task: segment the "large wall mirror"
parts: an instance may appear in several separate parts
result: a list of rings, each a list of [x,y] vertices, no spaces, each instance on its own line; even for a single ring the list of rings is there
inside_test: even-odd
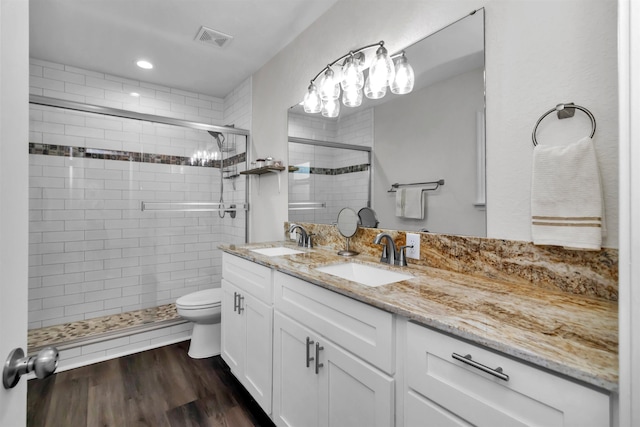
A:
[[[289,110],[289,220],[318,223],[334,223],[341,208],[349,207],[357,211],[369,205],[376,213],[380,228],[427,231],[451,234],[486,236],[485,173],[485,147],[484,10],[481,9],[403,49],[415,73],[415,86],[411,93],[404,95],[387,94],[383,99],[374,100],[365,99],[360,107],[353,108],[343,107],[338,118],[326,118],[318,114],[306,114],[299,105]]]

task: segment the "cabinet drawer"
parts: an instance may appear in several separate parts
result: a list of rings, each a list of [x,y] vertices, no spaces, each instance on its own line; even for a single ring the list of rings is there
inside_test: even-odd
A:
[[[274,276],[275,308],[288,315],[373,365],[390,374],[395,371],[395,356],[394,347],[395,337],[394,318],[392,314],[296,278],[275,271]]]
[[[272,281],[272,269],[227,253],[223,253],[222,273],[222,277],[242,290],[247,292],[266,303],[271,304],[273,300]]]
[[[486,349],[410,322],[407,328],[407,385],[425,398],[425,407],[444,408],[454,425],[469,423],[478,426],[606,426],[610,424],[609,395],[603,393]],[[463,357],[467,355],[474,361],[509,377],[502,379],[454,358],[454,353]],[[416,412],[417,396],[408,396],[406,400],[415,403],[409,412]]]

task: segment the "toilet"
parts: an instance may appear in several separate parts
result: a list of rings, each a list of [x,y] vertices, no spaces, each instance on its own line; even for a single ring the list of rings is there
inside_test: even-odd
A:
[[[183,318],[193,322],[193,327],[188,355],[193,358],[205,358],[220,354],[221,342],[221,331],[220,327],[221,311],[221,300],[222,292],[220,288],[215,288],[195,292],[182,296],[176,300],[176,305],[177,313]]]

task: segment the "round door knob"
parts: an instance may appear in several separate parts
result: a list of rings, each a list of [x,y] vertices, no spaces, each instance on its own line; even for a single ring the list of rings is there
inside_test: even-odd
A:
[[[33,368],[28,371],[33,370],[37,378],[42,379],[47,377],[54,373],[58,365],[59,353],[55,347],[46,347],[38,352],[35,358],[31,358],[30,361],[33,360]]]
[[[3,385],[5,389],[9,389],[15,387],[19,381],[21,376],[34,370],[37,378],[41,379],[45,378],[54,373],[58,365],[59,353],[55,347],[46,347],[38,352],[37,356],[25,357],[24,352],[21,348],[15,348],[11,352],[6,360],[3,370]]]

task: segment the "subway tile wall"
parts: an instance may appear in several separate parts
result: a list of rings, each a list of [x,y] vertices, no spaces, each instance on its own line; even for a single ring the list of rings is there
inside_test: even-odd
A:
[[[32,105],[30,111],[30,142],[46,148],[39,154],[30,154],[30,209],[29,328],[35,328],[133,310],[168,303],[189,292],[219,286],[221,270],[219,243],[241,243],[245,241],[245,213],[240,211],[234,220],[227,214],[221,219],[217,213],[154,212],[141,210],[141,202],[218,202],[220,195],[220,168],[161,163],[170,156],[189,158],[199,151],[216,151],[215,141],[204,131]],[[232,124],[239,128],[251,129],[251,80],[247,80],[223,99],[121,78],[65,65],[31,59],[31,94],[34,94],[217,125]],[[245,177],[224,180],[224,203],[245,203]],[[82,149],[88,157],[50,155],[49,146]],[[245,152],[245,137],[228,135],[229,141],[236,141],[236,155]],[[115,160],[132,153],[151,158],[146,162]],[[90,158],[92,152],[105,158]],[[239,171],[244,169],[244,161],[237,165]]]
[[[289,174],[289,186],[290,202],[298,202],[313,201],[326,203],[326,208],[314,210],[289,210],[289,221],[310,222],[329,224],[335,222],[339,211],[346,206],[357,211],[368,203],[369,170],[330,175],[306,173],[305,167],[336,169],[370,163],[367,156],[364,152],[352,150],[340,150],[293,143],[289,143],[289,165],[302,165],[302,170]],[[289,114],[289,136],[372,147],[373,143],[373,109],[366,110],[341,117],[337,120],[328,120],[317,115],[301,114]]]

